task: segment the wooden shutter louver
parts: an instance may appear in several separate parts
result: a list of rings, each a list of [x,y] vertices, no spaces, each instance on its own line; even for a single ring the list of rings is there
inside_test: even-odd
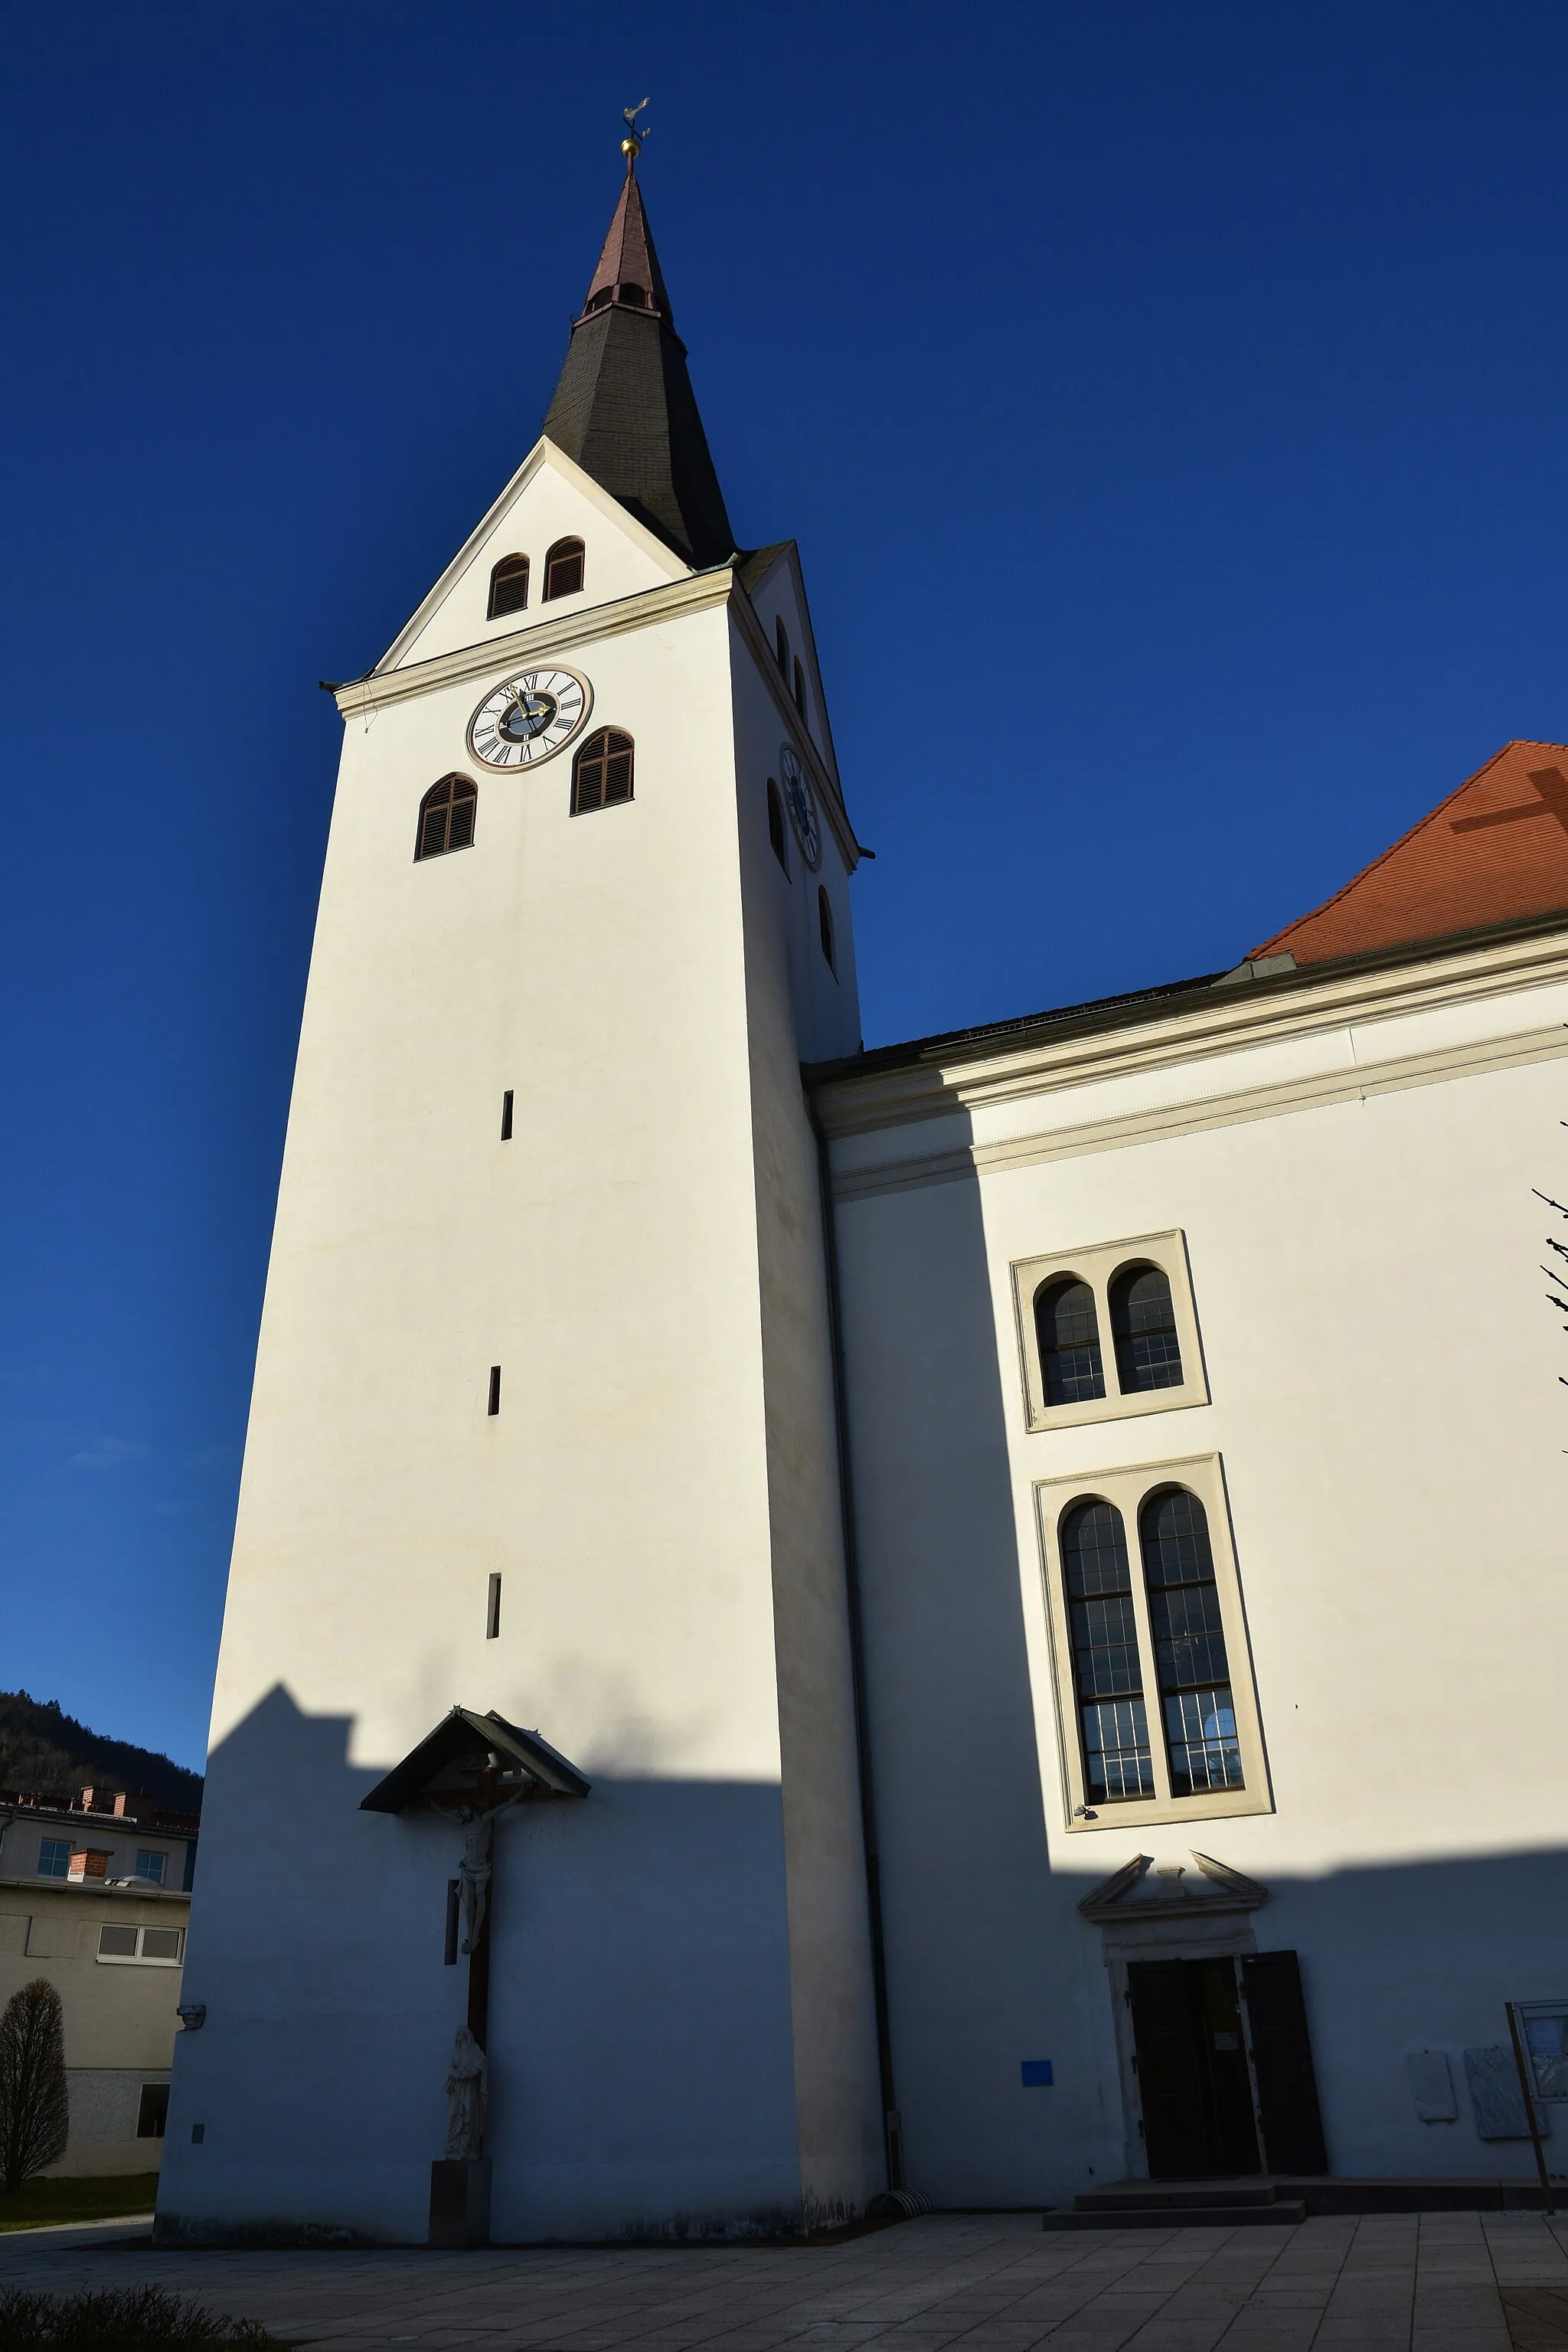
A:
[[[572,810],[574,815],[632,801],[633,795],[634,741],[630,735],[618,730],[605,727],[585,740],[574,761]]]
[[[584,578],[584,548],[582,540],[574,538],[556,542],[548,551],[546,556],[543,598],[547,601],[581,591]]]
[[[530,564],[527,555],[514,553],[502,559],[492,570],[487,617],[500,617],[526,608],[528,600]]]
[[[416,852],[416,861],[443,855],[449,851],[473,845],[477,807],[477,787],[470,779],[458,775],[449,775],[430,788],[421,803]]]

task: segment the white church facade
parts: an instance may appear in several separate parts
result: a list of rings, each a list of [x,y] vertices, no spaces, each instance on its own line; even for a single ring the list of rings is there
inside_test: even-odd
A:
[[[390,2242],[786,2236],[853,2220],[890,2187],[952,2207],[1050,2207],[1121,2179],[1533,2180],[1504,2003],[1530,2003],[1542,2126],[1568,2132],[1568,1758],[1555,1692],[1566,1633],[1561,1337],[1538,1271],[1568,1098],[1568,748],[1512,744],[1333,900],[1222,974],[900,1047],[861,1049],[849,887],[858,861],[794,545],[737,551],[642,207],[635,154],[542,437],[380,664],[336,693],[345,729],[268,1278],[219,1671],[158,2218],[164,2238]]]

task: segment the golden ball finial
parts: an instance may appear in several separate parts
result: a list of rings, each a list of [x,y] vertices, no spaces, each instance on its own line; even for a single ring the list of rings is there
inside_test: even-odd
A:
[[[626,136],[620,143],[621,152],[634,163],[641,151],[641,142],[634,136]]]

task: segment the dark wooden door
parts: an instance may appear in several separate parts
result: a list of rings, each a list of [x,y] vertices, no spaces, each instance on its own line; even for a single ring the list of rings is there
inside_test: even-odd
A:
[[[1265,2153],[1269,2168],[1278,2173],[1321,2174],[1328,2168],[1298,1957],[1293,1950],[1248,1955],[1241,1963],[1251,2037]]]
[[[1147,2156],[1151,2176],[1189,2179],[1258,2172],[1260,2161],[1234,1960],[1227,1956],[1210,1959],[1131,1963],[1128,1974]]]

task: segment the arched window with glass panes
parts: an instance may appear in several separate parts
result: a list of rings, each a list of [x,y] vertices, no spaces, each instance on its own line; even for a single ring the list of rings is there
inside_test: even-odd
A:
[[[451,773],[431,787],[420,803],[415,857],[416,862],[471,845],[474,841],[478,788],[468,777]]]
[[[1047,1404],[1075,1404],[1106,1396],[1096,1297],[1089,1284],[1070,1274],[1046,1284],[1036,1298],[1036,1317],[1041,1369]]]
[[[1079,1503],[1066,1514],[1060,1534],[1086,1795],[1089,1805],[1150,1798],[1155,1793],[1131,1569],[1121,1514],[1108,1500],[1093,1499]]]
[[[1182,1386],[1184,1375],[1170,1280],[1160,1266],[1145,1264],[1121,1268],[1110,1284],[1110,1308],[1120,1390],[1127,1394]]]
[[[1139,1531],[1172,1793],[1178,1797],[1244,1787],[1243,1768],[1207,1516],[1201,1499],[1185,1488],[1169,1487],[1147,1498],[1139,1512]]]
[[[605,726],[586,738],[575,757],[573,773],[572,814],[581,814],[630,802],[633,797],[634,768],[634,740],[626,731]]]

